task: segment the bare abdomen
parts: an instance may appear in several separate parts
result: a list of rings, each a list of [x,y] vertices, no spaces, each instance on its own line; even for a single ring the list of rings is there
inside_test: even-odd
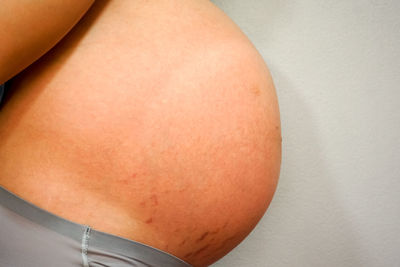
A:
[[[280,128],[278,107],[272,82],[262,59],[234,24],[209,2],[191,1],[142,2],[109,1],[108,5],[99,1],[80,24],[54,49],[16,78],[12,86],[13,95],[0,113],[0,161],[4,163],[0,171],[0,181],[2,185],[43,208],[74,221],[156,247],[169,252],[197,266],[208,265],[224,255],[241,241],[254,227],[266,210],[274,192],[279,173],[280,157]]]

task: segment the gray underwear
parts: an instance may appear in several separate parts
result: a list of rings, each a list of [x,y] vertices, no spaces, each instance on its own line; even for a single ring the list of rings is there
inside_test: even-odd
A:
[[[91,267],[126,267],[130,266],[141,267],[145,266],[162,267],[190,267],[191,265],[172,255],[152,247],[114,235],[92,229],[90,226],[78,224],[48,212],[26,201],[0,186],[0,267],[72,267],[76,266]]]

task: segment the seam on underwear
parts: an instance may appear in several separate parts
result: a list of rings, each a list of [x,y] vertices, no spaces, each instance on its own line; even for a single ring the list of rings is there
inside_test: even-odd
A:
[[[86,224],[85,229],[83,233],[82,240],[81,248],[82,250],[81,254],[82,252],[83,267],[89,267],[87,255],[87,253],[89,242],[91,227],[87,225]]]

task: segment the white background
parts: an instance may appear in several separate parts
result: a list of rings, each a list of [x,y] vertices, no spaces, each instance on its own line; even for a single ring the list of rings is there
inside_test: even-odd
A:
[[[268,211],[259,224],[246,240],[213,267],[262,267],[266,266],[333,267],[396,267],[400,266],[400,1],[390,0],[290,0],[214,0],[213,2],[226,12],[245,32],[265,59],[274,79],[280,103],[283,138],[283,159],[279,186]]]

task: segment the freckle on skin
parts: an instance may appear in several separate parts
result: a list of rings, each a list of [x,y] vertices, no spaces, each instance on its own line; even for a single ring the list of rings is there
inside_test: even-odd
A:
[[[232,236],[228,238],[223,241],[220,246],[216,248],[216,251],[222,249],[224,249],[227,244],[231,241],[235,239],[235,236]]]
[[[260,95],[261,92],[259,87],[256,85],[254,85],[250,87],[251,91],[257,96]]]
[[[152,223],[153,219],[152,217],[147,220],[146,221],[147,225],[148,224]]]
[[[131,176],[131,178],[136,178],[137,174],[135,173],[134,172]]]
[[[218,227],[215,231],[211,231],[210,234],[215,234],[219,232],[219,228]]]
[[[203,234],[200,238],[195,241],[198,242],[199,242],[205,239],[205,238],[209,233],[210,232],[207,232],[203,233]]]
[[[185,191],[185,189],[179,189],[178,192],[181,193]]]
[[[141,205],[139,206],[145,207],[146,206],[146,202],[145,201],[141,201],[139,204]]]
[[[155,206],[159,205],[158,204],[158,200],[156,195],[152,195],[150,198]]]

